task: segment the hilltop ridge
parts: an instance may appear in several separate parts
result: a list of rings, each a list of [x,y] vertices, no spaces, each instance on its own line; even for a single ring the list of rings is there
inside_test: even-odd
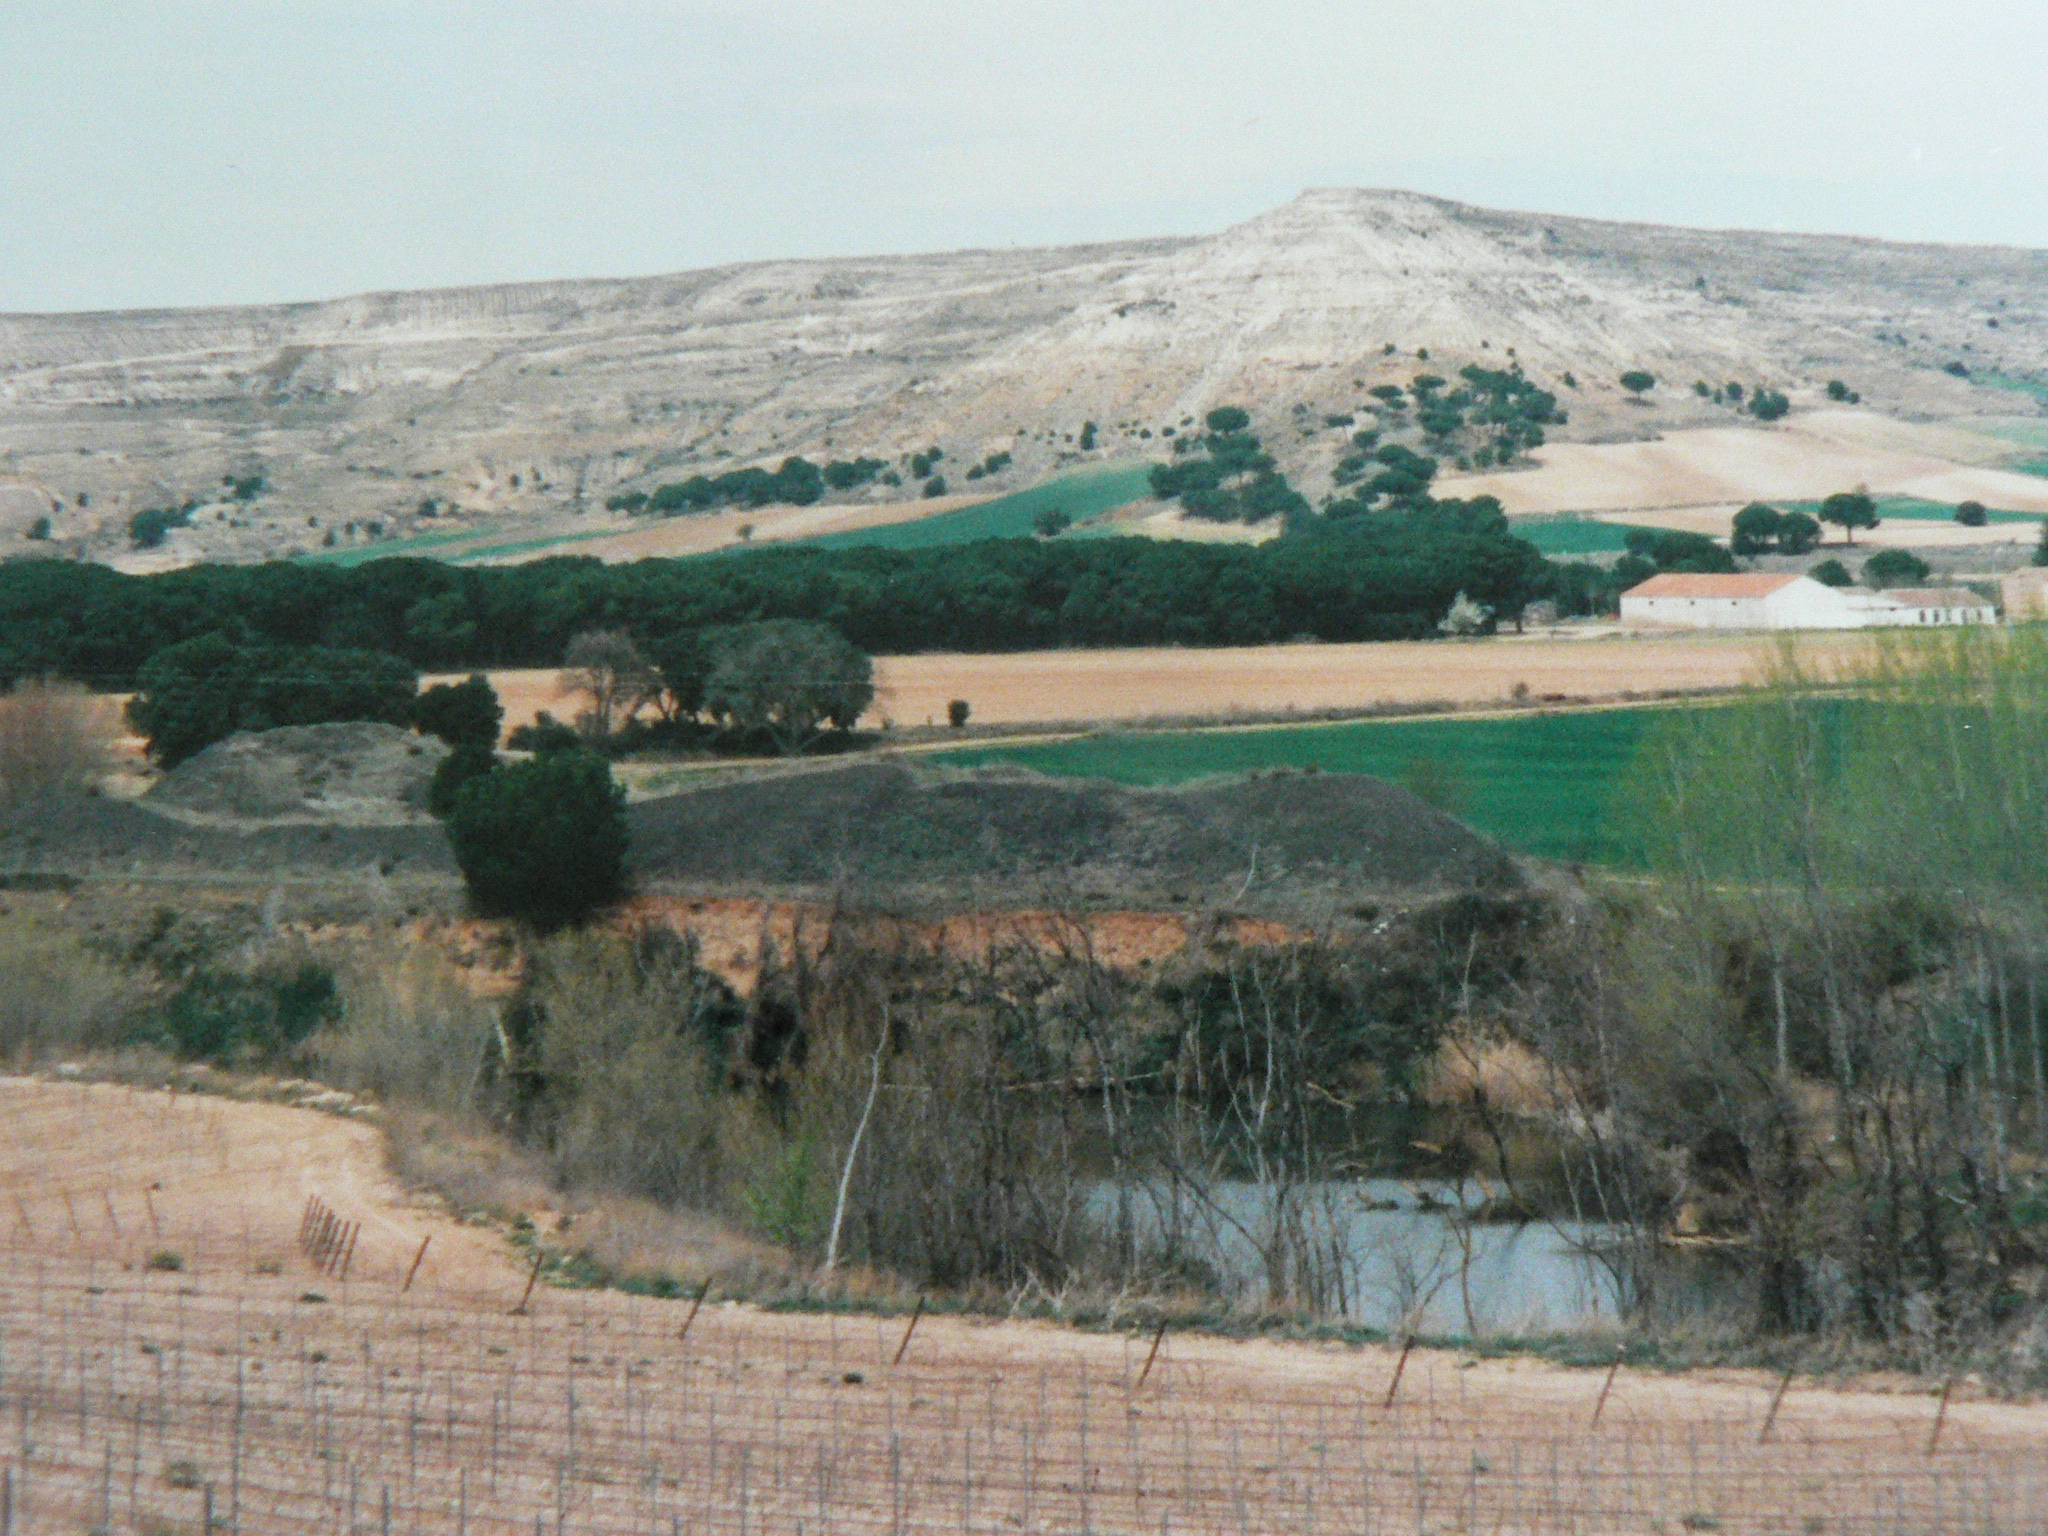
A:
[[[1286,468],[1312,489],[1342,445],[1312,431],[1375,384],[1513,362],[1558,393],[1572,420],[1552,438],[1604,442],[1731,420],[1690,392],[1693,379],[1767,384],[1808,405],[1829,378],[1847,378],[1877,411],[1926,422],[2036,409],[2029,397],[1991,385],[2048,381],[2048,252],[1885,243],[1861,238],[1688,230],[1482,209],[1416,193],[1322,188],[1212,236],[1037,249],[752,263],[663,276],[373,294],[303,304],[0,318],[0,546],[12,551],[37,516],[71,552],[137,564],[121,533],[135,508],[208,496],[227,474],[263,473],[270,490],[175,537],[157,559],[256,558],[318,548],[327,535],[429,531],[440,520],[595,514],[616,490],[795,454],[895,457],[938,443],[958,472],[993,451],[1012,455],[995,490],[1100,459],[1159,455],[1157,432],[1225,400],[1249,404]],[[1647,403],[1630,402],[1614,380],[1637,367],[1663,381]],[[1091,419],[1101,430],[1092,453],[1072,441]]]

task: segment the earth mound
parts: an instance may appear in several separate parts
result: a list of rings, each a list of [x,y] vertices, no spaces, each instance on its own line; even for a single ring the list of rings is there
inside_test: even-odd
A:
[[[1048,777],[1013,767],[949,770],[884,761],[714,785],[630,806],[635,872],[644,879],[697,885],[950,892],[1002,883],[1082,898],[1252,905],[1384,893],[1410,894],[1518,884],[1514,863],[1500,848],[1405,790],[1365,776],[1278,772],[1167,789],[1135,788],[1099,780]]]
[[[449,750],[441,740],[379,722],[340,722],[240,733],[210,746],[170,771],[142,797],[147,808],[198,825],[243,827],[303,823],[361,826],[409,824],[428,821],[427,794],[432,775]]]

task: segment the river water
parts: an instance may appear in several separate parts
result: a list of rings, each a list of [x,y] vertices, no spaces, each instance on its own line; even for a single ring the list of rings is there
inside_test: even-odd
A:
[[[1596,1256],[1614,1235],[1603,1226],[1566,1220],[1468,1225],[1454,1221],[1453,1209],[1482,1198],[1477,1187],[1386,1179],[1321,1182],[1298,1194],[1323,1253],[1344,1257],[1344,1314],[1358,1324],[1387,1330],[1482,1336],[1545,1334],[1582,1331],[1616,1322],[1619,1290],[1614,1272]],[[1182,1194],[1179,1213],[1183,1252],[1197,1256],[1228,1297],[1253,1304],[1267,1299],[1267,1273],[1259,1252],[1271,1229],[1275,1198],[1272,1187],[1248,1181],[1222,1181],[1210,1187],[1203,1198]],[[1171,1205],[1148,1194],[1132,1196],[1131,1212],[1141,1238],[1156,1238],[1173,1218]],[[1098,1214],[1111,1215],[1116,1191],[1106,1186],[1098,1191]]]

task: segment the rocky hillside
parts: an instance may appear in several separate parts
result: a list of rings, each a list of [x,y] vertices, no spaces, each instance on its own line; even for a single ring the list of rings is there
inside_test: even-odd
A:
[[[1248,403],[1290,470],[1313,486],[1341,442],[1321,421],[1353,408],[1372,385],[1513,359],[1559,396],[1573,419],[1557,436],[1600,440],[1734,418],[1689,391],[1693,379],[1771,384],[1802,405],[1839,377],[1888,414],[1941,420],[2035,407],[2000,384],[2048,380],[2048,253],[1670,229],[1481,210],[1411,193],[1321,190],[1215,236],[1088,247],[743,265],[666,277],[372,295],[320,303],[237,309],[0,317],[0,552],[46,530],[53,547],[129,563],[259,557],[508,520],[600,511],[616,490],[793,454],[894,458],[938,443],[953,475],[998,449],[1013,457],[987,487],[1004,490],[1082,461],[1158,453],[1160,430],[1224,401]],[[124,529],[135,509],[191,500],[200,510],[154,554],[130,551]],[[1647,406],[1630,402],[1613,381],[1638,366],[1661,379]],[[221,501],[224,478],[262,475],[260,491]],[[1077,441],[1088,420],[1101,428],[1092,452]]]

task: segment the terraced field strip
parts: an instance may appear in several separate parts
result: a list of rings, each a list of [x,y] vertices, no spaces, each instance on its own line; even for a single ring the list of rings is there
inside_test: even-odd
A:
[[[1001,761],[1051,774],[1105,778],[1129,784],[1173,785],[1213,775],[1282,769],[1368,774],[1417,787],[1469,824],[1519,851],[1560,860],[1626,866],[1640,863],[1640,854],[1613,816],[1613,797],[1642,740],[1673,709],[1642,707],[1412,721],[1371,721],[1258,729],[1110,734],[1036,745],[963,750],[935,755],[933,760],[962,766]]]
[[[1759,1536],[2048,1529],[2047,1409],[1988,1402],[1966,1384],[1951,1396],[1829,1389],[1741,1371],[1689,1378],[1417,1351],[1164,1335],[1156,1358],[1142,1305],[1122,1333],[970,1320],[772,1312],[715,1302],[693,1317],[687,1302],[527,1287],[512,1262],[435,1263],[442,1246],[482,1245],[477,1230],[379,1204],[367,1188],[329,1190],[333,1210],[434,1242],[408,1290],[409,1245],[340,1276],[301,1240],[306,1205],[256,1189],[246,1230],[197,1203],[163,1212],[147,1234],[120,1224],[153,1190],[258,1171],[239,1162],[275,1145],[271,1174],[320,1194],[357,1148],[356,1128],[302,1111],[158,1102],[164,1096],[17,1082],[0,1091],[0,1127],[10,1150],[0,1204],[45,1194],[38,1154],[63,1167],[75,1220],[17,1225],[0,1258],[0,1457],[12,1530],[30,1533],[198,1531],[312,1533],[796,1533],[1314,1532],[1573,1533],[1688,1530]],[[86,1132],[107,1137],[95,1179],[72,1149]],[[183,1255],[175,1272],[142,1261],[152,1247]]]
[[[1075,524],[1148,496],[1150,466],[1140,464],[1072,474],[971,506],[921,519],[805,539],[806,546],[823,548],[874,547],[905,549],[967,543],[982,539],[1031,537],[1037,533],[1036,521],[1044,512],[1062,512]]]

